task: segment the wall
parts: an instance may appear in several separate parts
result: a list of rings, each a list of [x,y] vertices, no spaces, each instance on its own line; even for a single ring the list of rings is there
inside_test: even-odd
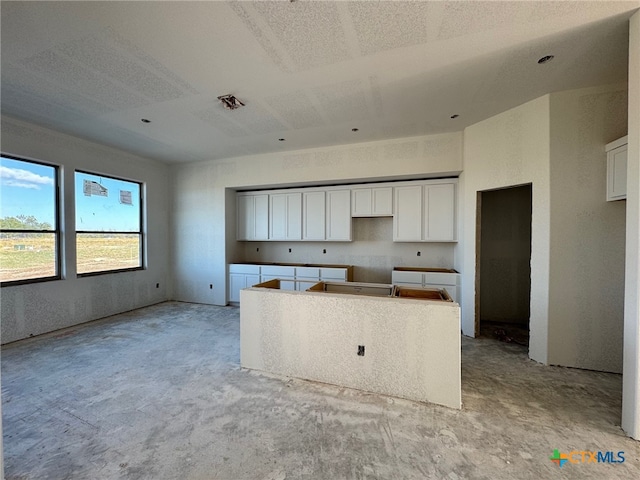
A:
[[[623,385],[622,415],[621,426],[633,438],[640,440],[640,12],[636,12],[630,20],[629,59],[629,73],[628,146],[628,172],[626,209],[626,253],[625,286],[624,332]]]
[[[228,191],[236,189],[268,188],[368,181],[431,177],[456,175],[462,168],[462,133],[457,133],[405,138],[400,139],[234,158],[223,161],[212,161],[172,166],[173,206],[172,214],[175,224],[172,260],[175,274],[175,298],[179,300],[224,305],[227,299],[226,289],[227,261],[246,254],[238,249],[247,248],[232,240],[235,229],[235,202]],[[370,264],[377,261],[373,258],[361,260]],[[424,252],[429,247],[421,244]]]
[[[2,153],[50,162],[61,166],[63,181],[62,216],[63,242],[66,246],[62,269],[64,280],[5,287],[1,289],[1,343],[6,343],[163,301],[171,297],[169,262],[169,217],[168,168],[163,164],[3,116],[2,121]],[[80,278],[76,278],[75,262],[74,169],[88,170],[143,182],[146,190],[147,209],[145,213],[147,254],[147,266],[146,270]],[[154,288],[157,282],[161,288]]]
[[[464,172],[460,177],[464,225],[476,225],[476,195],[480,191],[532,182],[532,220],[530,358],[543,363],[616,372],[621,370],[622,335],[621,308],[624,288],[623,269],[624,205],[605,203],[606,158],[604,145],[625,134],[626,84],[562,92],[544,96],[467,128],[464,145]],[[463,332],[473,336],[475,308],[476,234],[473,228],[466,228],[457,253],[462,264]]]
[[[622,372],[625,243],[625,201],[606,202],[606,144],[627,134],[627,84],[552,93],[550,97],[551,157],[551,242],[550,257],[548,363],[603,371]]]
[[[481,197],[480,286],[480,320],[497,321],[522,325],[528,328],[530,311],[530,276],[531,232],[531,186],[523,186],[484,192]]]
[[[475,336],[475,307],[477,192],[532,183],[532,226],[530,348],[529,353],[532,359],[545,363],[547,358],[548,278],[549,272],[549,188],[550,183],[549,164],[549,96],[547,95],[468,127],[464,132],[464,171],[460,178],[461,204],[462,202],[461,222],[464,227],[456,253],[456,267],[462,274],[462,330],[465,335]]]
[[[354,272],[354,282],[391,283],[391,273],[394,266],[425,266],[451,268],[454,263],[454,244],[440,243],[415,243],[393,242],[393,217],[379,217],[375,218],[352,218],[352,242],[237,242],[243,246],[242,253],[235,261],[250,261],[319,263],[355,265]]]

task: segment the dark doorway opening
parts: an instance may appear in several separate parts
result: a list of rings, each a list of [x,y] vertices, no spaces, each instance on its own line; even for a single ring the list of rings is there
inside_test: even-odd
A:
[[[529,330],[531,287],[531,232],[532,210],[532,186],[529,184],[487,191],[478,192],[478,209],[476,265],[476,336],[495,338],[499,340],[529,346]]]

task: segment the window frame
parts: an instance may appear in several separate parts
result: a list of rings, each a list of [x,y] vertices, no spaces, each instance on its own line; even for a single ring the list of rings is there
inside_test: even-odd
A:
[[[75,229],[74,234],[76,245],[76,277],[81,278],[117,273],[139,271],[146,269],[145,243],[144,212],[144,184],[143,182],[87,170],[74,169],[74,211],[77,203],[76,195],[77,193],[75,185],[77,173],[107,178],[113,180],[131,183],[139,185],[139,231],[111,231],[107,232],[92,230],[78,230],[76,222],[77,220],[74,213],[74,225]],[[136,267],[132,267],[97,271],[78,273],[78,261],[77,254],[78,234],[93,234],[138,235],[140,243],[139,250],[140,264]]]
[[[0,228],[0,233],[50,233],[54,234],[55,249],[54,262],[54,268],[55,274],[51,276],[5,281],[0,281],[0,287],[5,287],[62,280],[62,263],[63,259],[61,235],[61,193],[60,189],[61,179],[61,166],[43,161],[18,156],[2,152],[0,154],[3,158],[40,165],[54,169],[54,216],[55,226],[54,230],[14,229],[4,229]]]

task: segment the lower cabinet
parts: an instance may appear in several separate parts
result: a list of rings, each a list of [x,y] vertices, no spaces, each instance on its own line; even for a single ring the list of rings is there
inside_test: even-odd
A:
[[[295,273],[296,267],[288,266],[268,265],[270,266],[262,266],[260,272],[261,283],[273,279],[280,279],[280,290],[295,290]]]
[[[254,285],[260,283],[260,265],[242,264],[231,264],[229,267],[229,302],[240,302],[240,289],[251,287]]]
[[[397,285],[416,286],[420,287],[445,289],[455,303],[459,303],[459,289],[460,275],[456,273],[424,272],[420,271],[397,271],[395,269],[392,273],[392,284]]]
[[[229,271],[228,288],[230,302],[239,303],[240,299],[240,290],[251,287],[259,283],[274,279],[280,279],[280,290],[296,290],[303,291],[320,281],[350,281],[352,276],[353,268],[346,266],[342,267],[338,266],[327,267],[313,266],[271,265],[247,264],[229,264]]]

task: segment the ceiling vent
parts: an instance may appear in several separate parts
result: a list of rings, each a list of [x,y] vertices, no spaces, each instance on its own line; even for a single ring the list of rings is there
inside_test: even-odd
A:
[[[246,105],[231,94],[221,96],[217,97],[221,102],[226,109],[230,110],[234,110]]]

